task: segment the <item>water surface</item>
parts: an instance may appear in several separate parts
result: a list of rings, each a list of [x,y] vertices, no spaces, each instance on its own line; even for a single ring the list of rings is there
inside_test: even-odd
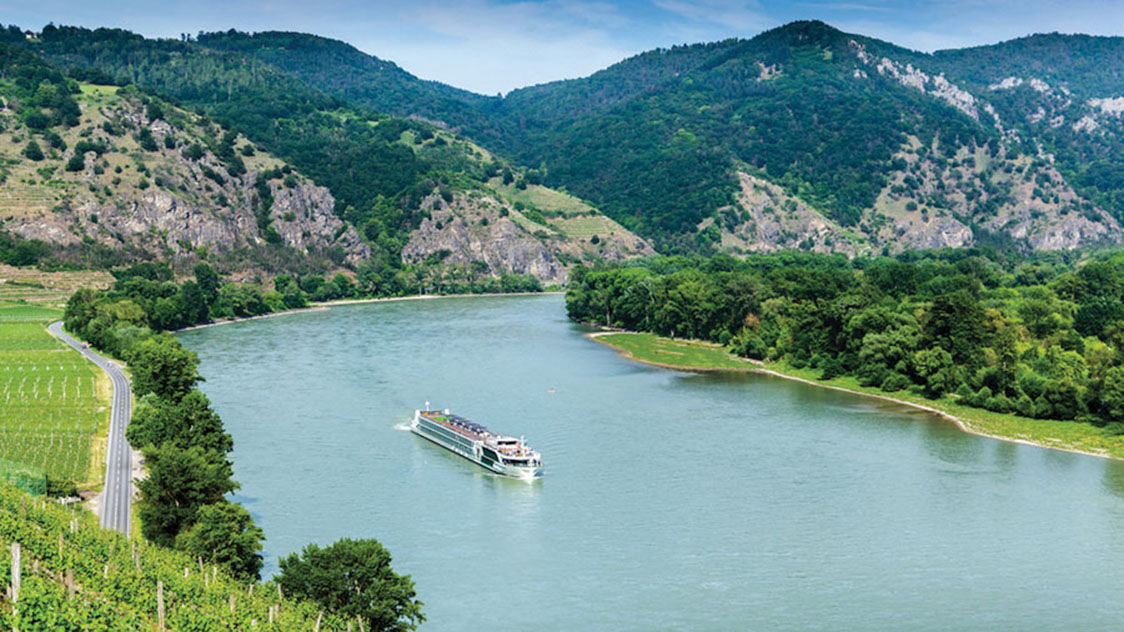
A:
[[[233,456],[240,497],[266,531],[267,572],[275,572],[277,559],[311,542],[327,544],[343,536],[376,537],[391,549],[396,569],[412,575],[428,616],[427,630],[526,629],[563,630],[948,630],[953,629],[1120,630],[1124,616],[1124,468],[1120,463],[965,435],[945,421],[897,405],[766,376],[686,373],[636,364],[583,337],[583,329],[566,321],[561,296],[446,299],[358,305],[185,332],[179,338],[202,358],[203,387],[236,440]],[[507,433],[522,435],[545,456],[546,475],[534,484],[500,478],[401,429],[426,400]]]

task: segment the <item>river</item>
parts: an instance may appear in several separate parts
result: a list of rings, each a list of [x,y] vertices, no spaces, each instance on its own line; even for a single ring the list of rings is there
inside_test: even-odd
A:
[[[910,630],[1119,630],[1124,622],[1124,463],[969,436],[946,421],[894,404],[754,374],[691,374],[633,363],[581,335],[587,330],[566,320],[561,296],[536,297],[455,298],[355,305],[184,332],[179,339],[201,357],[202,386],[235,439],[235,476],[243,485],[237,496],[266,531],[266,572],[276,572],[278,558],[313,542],[328,544],[343,536],[376,537],[391,550],[396,570],[412,575],[428,618],[424,630]],[[546,475],[534,484],[499,478],[403,429],[415,410],[427,401],[509,434],[523,435],[544,456]]]

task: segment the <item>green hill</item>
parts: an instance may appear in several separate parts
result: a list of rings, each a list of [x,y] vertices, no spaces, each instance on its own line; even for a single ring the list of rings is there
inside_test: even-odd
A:
[[[124,30],[48,27],[30,48],[75,78],[136,85],[173,103],[219,122],[330,191],[336,216],[357,230],[366,251],[346,263],[368,258],[377,275],[390,279],[406,265],[461,265],[463,275],[531,274],[548,283],[565,281],[567,268],[575,262],[628,257],[652,252],[646,243],[581,200],[582,216],[600,218],[597,238],[571,229],[563,216],[519,201],[505,185],[516,184],[519,191],[538,184],[538,176],[504,161],[454,133],[424,122],[377,114],[360,105],[349,105],[295,76],[240,52],[216,50],[188,41],[146,39]]]
[[[925,54],[809,21],[789,24],[754,37],[648,51],[584,78],[527,87],[501,97],[484,97],[415,78],[390,63],[366,55],[341,42],[285,33],[203,35],[199,43],[217,50],[243,52],[347,102],[398,115],[414,115],[446,123],[489,148],[522,163],[542,165],[545,184],[562,187],[600,206],[609,216],[651,238],[664,250],[770,250],[785,247],[855,252],[982,244],[1028,249],[1055,249],[1120,241],[1121,200],[1122,126],[1117,104],[1121,73],[1121,38],[1051,35],[1035,36],[993,46]],[[996,86],[1009,76],[1022,82],[1010,89]],[[1055,86],[1046,93],[1037,82]]]

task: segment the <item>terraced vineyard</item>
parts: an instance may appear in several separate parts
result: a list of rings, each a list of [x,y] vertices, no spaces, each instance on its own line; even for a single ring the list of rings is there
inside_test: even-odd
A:
[[[0,481],[0,585],[7,587],[11,584],[12,543],[20,544],[22,584],[15,604],[10,597],[0,597],[0,630],[99,630],[107,632],[146,630],[197,630],[330,631],[359,630],[358,621],[346,621],[320,611],[311,604],[283,597],[275,585],[239,583],[222,570],[201,563],[183,553],[132,541],[117,533],[99,528],[92,513],[31,497]]]
[[[0,461],[9,468],[27,468],[55,479],[74,481],[81,485],[99,481],[99,469],[91,463],[92,442],[108,418],[108,387],[96,368],[46,332],[46,323],[61,316],[57,310],[39,306],[0,303]],[[99,387],[105,395],[99,398]]]

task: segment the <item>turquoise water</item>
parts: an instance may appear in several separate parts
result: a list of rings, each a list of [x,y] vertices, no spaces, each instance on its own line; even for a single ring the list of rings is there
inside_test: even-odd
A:
[[[203,387],[235,437],[235,472],[242,485],[239,497],[266,531],[267,572],[275,571],[277,558],[312,542],[329,543],[342,536],[376,537],[392,550],[396,569],[413,575],[432,630],[519,629],[566,630],[1120,630],[1124,623],[1124,464],[965,435],[946,422],[895,405],[764,376],[683,373],[633,363],[582,336],[584,330],[566,320],[561,296],[450,299],[358,305],[185,332],[179,338],[202,358]],[[533,484],[500,478],[401,429],[426,400],[510,434],[523,435],[544,457],[546,476]]]

